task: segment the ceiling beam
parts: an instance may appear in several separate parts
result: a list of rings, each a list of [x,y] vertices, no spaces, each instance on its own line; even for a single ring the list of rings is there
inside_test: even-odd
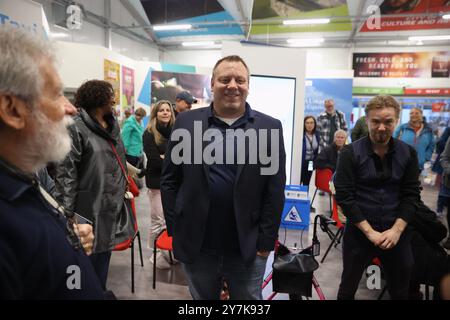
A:
[[[151,40],[159,46],[160,42],[156,35],[151,27],[151,23],[148,22],[150,21],[146,21],[131,3],[129,0],[120,0],[120,2],[128,11],[131,15],[138,23],[139,24],[143,25],[147,25],[150,27],[148,28],[143,29],[145,33],[149,36]]]

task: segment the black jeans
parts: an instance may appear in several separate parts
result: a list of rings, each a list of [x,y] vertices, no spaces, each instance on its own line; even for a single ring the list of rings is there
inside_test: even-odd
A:
[[[309,161],[308,160],[304,160],[302,163],[301,180],[301,184],[309,187],[310,182],[312,174],[312,171],[308,171],[308,165]]]
[[[128,163],[129,163],[135,167],[139,168],[138,167],[139,163],[140,165],[141,159],[142,158],[138,157],[129,155],[126,155],[126,159]]]
[[[385,274],[389,293],[392,300],[404,300],[408,299],[409,286],[414,262],[411,246],[411,237],[410,230],[406,229],[395,247],[388,250],[383,250],[374,246],[365,236],[361,231],[354,226],[347,225],[343,237],[343,272],[337,298],[339,300],[353,300],[363,273],[366,268],[370,265],[373,258],[378,257],[381,261],[383,273]]]
[[[100,281],[102,287],[105,292],[106,290],[106,285],[108,272],[110,261],[111,255],[111,251],[106,251],[108,252],[94,253],[89,256],[91,262]]]

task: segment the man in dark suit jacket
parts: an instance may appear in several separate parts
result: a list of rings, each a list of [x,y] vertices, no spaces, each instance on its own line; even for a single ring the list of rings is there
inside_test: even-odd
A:
[[[227,282],[231,299],[262,299],[261,287],[268,255],[273,248],[277,235],[284,202],[285,172],[285,155],[281,121],[252,110],[246,100],[248,93],[249,71],[244,61],[238,56],[230,56],[219,60],[213,70],[211,85],[215,97],[211,106],[179,114],[174,126],[166,154],[161,179],[161,190],[163,207],[169,235],[173,236],[174,255],[182,263],[188,279],[190,291],[194,299],[219,299],[223,278]]]

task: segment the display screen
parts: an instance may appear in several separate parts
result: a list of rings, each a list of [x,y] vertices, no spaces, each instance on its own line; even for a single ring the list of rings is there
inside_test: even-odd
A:
[[[295,102],[296,78],[279,77],[258,75],[251,75],[249,93],[247,101],[254,110],[264,113],[281,121],[283,128],[283,132],[286,155],[286,184],[290,184],[293,134],[294,130],[294,110]]]

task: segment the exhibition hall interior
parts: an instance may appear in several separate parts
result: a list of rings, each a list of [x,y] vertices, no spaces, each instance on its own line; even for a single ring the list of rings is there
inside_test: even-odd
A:
[[[290,260],[269,249],[261,284],[263,300],[334,300],[345,297],[343,241],[352,241],[349,235],[359,225],[362,220],[350,213],[358,201],[379,201],[379,212],[366,204],[374,215],[403,210],[426,211],[429,222],[444,230],[446,236],[430,240],[431,244],[420,249],[443,260],[439,275],[422,275],[434,267],[417,267],[419,259],[412,243],[415,261],[407,294],[388,286],[393,260],[373,258],[363,270],[354,298],[358,300],[388,300],[400,297],[421,300],[449,298],[450,284],[445,297],[443,292],[445,273],[450,274],[450,241],[447,237],[450,190],[450,144],[447,165],[446,143],[450,130],[450,0],[32,0],[0,0],[0,27],[13,27],[51,43],[57,72],[63,85],[64,96],[84,117],[82,89],[94,79],[107,83],[114,92],[112,112],[121,132],[129,177],[138,188],[132,200],[133,235],[125,245],[110,247],[110,260],[103,275],[108,296],[122,300],[189,300],[205,296],[193,289],[194,271],[186,261],[191,246],[200,241],[201,251],[218,243],[228,249],[237,243],[242,248],[263,242],[252,238],[253,232],[265,232],[259,210],[266,206],[279,223],[276,248],[288,249]],[[253,111],[265,114],[282,126],[285,161],[285,184],[276,190],[280,196],[284,193],[282,206],[273,205],[270,184],[277,179],[268,178],[242,188],[237,181],[252,181],[250,172],[237,165],[213,165],[204,172],[209,178],[210,190],[199,186],[204,182],[203,172],[170,163],[165,148],[173,148],[167,126],[190,128],[189,113],[201,115],[199,109],[213,110],[220,98],[230,101],[237,97],[219,96],[224,77],[220,77],[220,58],[235,55],[245,60],[248,78],[234,83],[240,95],[245,88],[246,101]],[[362,138],[371,146],[375,123],[365,110],[373,105],[373,97],[389,95],[396,101],[396,126],[384,123],[384,129],[400,141],[410,153],[391,165],[383,161],[401,153],[398,149],[376,163],[376,170],[404,170],[398,179],[385,177],[373,184],[365,174],[371,170],[355,171],[361,156],[352,156],[355,166],[340,175],[345,151],[358,150]],[[69,190],[72,201],[79,204],[82,192],[70,189],[71,169],[61,167],[64,162],[48,164],[48,171],[64,204],[68,203],[58,188]],[[86,186],[103,189],[111,178],[105,174],[96,182],[102,168],[93,157],[97,151],[86,154],[87,164],[78,165],[75,171],[88,167],[93,181]],[[220,118],[216,109],[205,122],[219,129],[239,127],[240,117]],[[219,274],[220,289],[217,299],[233,299],[236,290],[231,276]],[[285,265],[305,255],[301,270],[285,271]],[[224,204],[211,205],[202,219],[199,210],[208,197]],[[93,231],[100,239],[102,217],[93,215]],[[248,223],[240,215],[250,216],[253,226],[248,233],[238,225]],[[414,206],[404,199],[415,191],[420,198]],[[78,143],[97,144],[90,133]],[[198,240],[192,229],[195,224],[206,238]],[[245,108],[245,121],[260,121]],[[103,204],[116,195],[105,193],[99,203]],[[173,212],[167,231],[164,214]],[[85,205],[72,209],[82,217]],[[240,200],[236,190],[243,190],[246,199]],[[419,160],[402,161],[412,154]],[[109,159],[117,165],[115,150]],[[398,248],[404,246],[406,236],[402,236]],[[239,60],[224,63],[243,66]],[[326,150],[331,150],[335,157],[327,158]],[[94,238],[94,253],[100,247]],[[183,181],[182,187],[168,184]],[[417,173],[417,187],[414,183],[414,169]],[[226,236],[218,240],[215,231]],[[308,119],[312,119],[313,129],[309,129]],[[240,202],[249,212],[241,212]],[[391,210],[391,201],[399,206]],[[228,179],[233,179],[230,192]],[[130,132],[139,132],[134,139]]]

